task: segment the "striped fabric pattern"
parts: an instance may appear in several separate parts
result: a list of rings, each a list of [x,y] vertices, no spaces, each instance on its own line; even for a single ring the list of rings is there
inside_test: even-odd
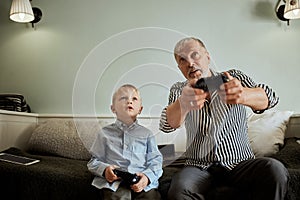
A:
[[[0,109],[5,110],[21,112],[26,112],[30,113],[31,111],[31,109],[29,105],[27,104],[25,99],[23,95],[19,94],[0,94]]]
[[[186,151],[186,165],[196,166],[204,169],[215,162],[219,162],[228,169],[232,169],[241,161],[254,158],[254,155],[251,149],[247,133],[247,123],[245,106],[239,104],[235,105],[226,104],[221,101],[219,96],[216,91],[211,94],[211,100],[206,102],[202,109],[190,111],[187,115],[185,121],[185,127],[187,132]],[[268,108],[272,108],[278,103],[279,99],[271,88],[264,84],[257,84],[248,76],[238,70],[233,69],[228,71],[231,75],[241,81],[242,85],[249,88],[260,87],[264,89],[269,100],[269,104]],[[170,88],[169,105],[176,101],[177,98],[181,95],[182,89],[188,82],[177,82]],[[167,133],[176,130],[167,123],[166,108],[164,108],[161,115],[160,124],[160,130]],[[264,111],[253,111],[259,113]],[[215,75],[218,73],[214,72],[212,73]]]

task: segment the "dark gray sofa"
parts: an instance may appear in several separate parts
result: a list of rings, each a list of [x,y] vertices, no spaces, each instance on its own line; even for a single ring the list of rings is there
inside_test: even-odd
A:
[[[37,145],[37,140],[30,140],[31,148],[23,150],[13,147],[5,150],[4,152],[35,158],[40,160],[40,162],[29,166],[24,166],[0,161],[0,190],[2,195],[1,199],[15,199],[22,200],[34,199],[38,200],[43,199],[47,200],[90,199],[100,199],[100,191],[91,185],[93,175],[87,170],[88,154],[82,157],[83,153],[75,154],[82,150],[80,146],[76,143],[79,140],[73,138],[69,135],[66,142],[61,138],[48,138],[58,132],[65,132],[65,126],[72,127],[69,122],[67,123],[63,122],[63,128],[56,129],[54,131],[48,127],[58,126],[62,125],[56,122],[52,123],[47,124],[47,128],[43,127],[45,134],[43,137],[38,136],[43,143],[40,149]],[[276,159],[280,160],[287,168],[290,174],[289,187],[286,200],[299,200],[300,194],[300,145],[295,137],[285,138],[285,144],[279,152],[272,156]],[[159,181],[159,190],[163,199],[166,199],[171,180],[174,174],[183,167],[184,157],[183,155],[173,162],[169,162],[170,158],[164,160],[163,174]],[[50,139],[54,141],[62,148],[47,147],[45,144],[49,144]],[[61,145],[60,142],[66,144],[73,140],[71,147]],[[78,151],[71,154],[66,154],[65,152],[73,152],[75,148]],[[39,126],[34,133],[41,132]],[[45,136],[49,140],[45,142]],[[60,152],[63,147],[64,153]],[[296,133],[293,135],[297,136],[300,134]]]
[[[0,162],[0,186],[1,194],[8,199],[28,200],[29,199],[62,200],[73,199],[99,199],[100,194],[98,190],[91,185],[93,176],[86,168],[87,160],[79,160],[50,155],[43,155],[26,152],[16,148],[9,148],[4,152],[40,159],[39,163],[28,166],[23,166],[5,162]],[[297,200],[300,196],[300,146],[294,137],[287,139],[284,147],[275,155],[273,157],[283,162],[288,169],[290,177],[288,194],[286,200]],[[171,164],[163,168],[164,172],[160,180],[159,190],[163,198],[166,199],[166,195],[173,175],[183,166],[177,160],[176,165]]]
[[[24,200],[33,199],[39,200],[41,199],[45,200],[90,199],[100,199],[100,194],[98,189],[91,185],[93,175],[88,171],[86,166],[87,162],[86,160],[79,160],[50,155],[40,155],[26,152],[16,148],[12,147],[3,152],[39,159],[39,163],[27,166],[19,165],[11,163],[0,161],[0,190],[2,195],[9,197],[8,199]],[[179,165],[176,166],[168,166],[164,167],[164,173],[160,180],[159,190],[165,199],[172,176],[177,172],[180,167]]]

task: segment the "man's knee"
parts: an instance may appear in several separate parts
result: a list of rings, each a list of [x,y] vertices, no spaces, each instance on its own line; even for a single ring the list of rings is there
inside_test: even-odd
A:
[[[180,172],[173,176],[170,188],[168,194],[168,198],[173,200],[174,199],[204,199],[203,196],[208,190],[210,188],[212,179],[210,174],[206,171],[200,169],[196,167],[186,167]]]
[[[262,173],[265,173],[265,179],[264,183],[266,183],[264,186],[264,191],[261,191],[263,199],[284,199],[287,191],[288,184],[289,174],[287,170],[283,164],[279,161],[275,159],[271,158],[261,158],[263,165],[264,166],[261,166]]]
[[[273,179],[274,182],[283,184],[287,184],[289,176],[289,174],[285,166],[279,161],[275,159],[271,158],[264,158],[265,161],[264,168],[262,168],[262,170],[266,170],[266,174],[267,173],[270,175],[268,176],[271,180],[270,181]]]
[[[185,186],[185,184],[179,181],[172,181],[172,182],[169,189],[168,194],[168,199],[172,200],[181,199],[182,199],[181,196],[186,189]]]
[[[204,196],[202,194],[195,192],[193,192],[187,189],[183,190],[175,190],[177,191],[173,190],[174,191],[170,190],[169,189],[168,195],[168,199],[171,200],[175,200],[190,199],[194,199],[205,200]]]

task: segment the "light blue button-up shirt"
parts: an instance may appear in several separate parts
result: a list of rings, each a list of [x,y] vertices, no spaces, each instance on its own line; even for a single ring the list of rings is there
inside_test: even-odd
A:
[[[129,126],[116,119],[116,122],[102,128],[100,132],[98,133],[95,141],[90,150],[92,157],[87,166],[90,171],[96,176],[91,184],[100,189],[103,188],[108,188],[116,192],[120,184],[120,181],[115,181],[112,183],[107,182],[103,174],[106,167],[112,165],[116,165],[125,170],[131,173],[136,173],[140,172],[145,174],[149,180],[149,184],[144,190],[146,192],[154,188],[158,188],[159,183],[158,180],[161,176],[163,171],[162,168],[162,164],[163,160],[162,155],[158,149],[154,134],[148,129],[140,125],[136,121]]]

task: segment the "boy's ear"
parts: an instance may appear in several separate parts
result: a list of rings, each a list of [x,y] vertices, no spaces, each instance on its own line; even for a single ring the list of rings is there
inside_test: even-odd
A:
[[[141,106],[139,112],[140,115],[143,109],[143,106]]]

